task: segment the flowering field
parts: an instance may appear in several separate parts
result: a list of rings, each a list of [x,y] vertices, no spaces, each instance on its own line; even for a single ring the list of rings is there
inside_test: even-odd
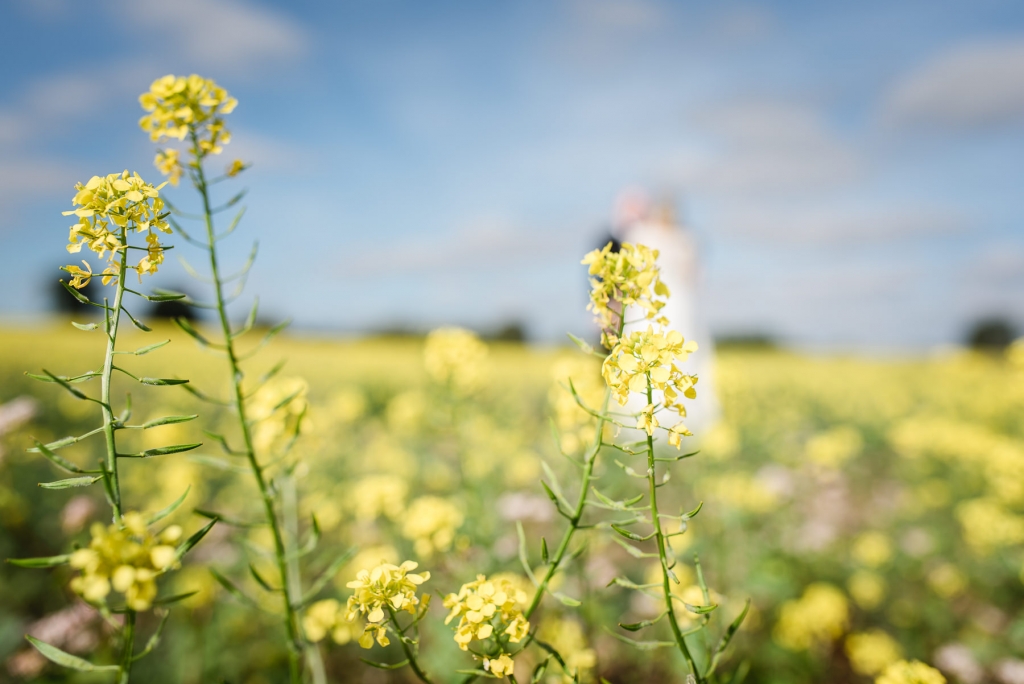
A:
[[[512,658],[492,656],[481,671],[478,647],[498,629],[514,644],[530,638],[546,648],[510,649],[519,681],[579,681],[686,682],[687,663],[665,624],[660,564],[652,543],[617,534],[608,521],[647,486],[643,463],[622,449],[599,450],[581,523],[543,600],[531,608],[535,580],[543,579],[567,526],[562,511],[579,495],[579,456],[594,439],[597,419],[579,406],[601,403],[600,362],[576,350],[483,344],[466,333],[428,338],[345,341],[281,336],[249,371],[252,376],[288,362],[252,399],[254,446],[267,454],[291,445],[292,476],[279,480],[282,520],[307,571],[304,590],[316,589],[300,617],[304,640],[316,646],[328,681],[415,681],[414,668],[378,669],[409,660],[400,647],[414,646],[415,664],[437,682],[508,673]],[[683,450],[658,445],[658,458],[701,451],[678,462],[658,493],[661,511],[701,511],[674,523],[669,552],[678,604],[675,620],[702,672],[720,637],[751,599],[750,608],[711,679],[722,682],[870,682],[896,660],[923,660],[955,682],[1024,682],[1024,577],[1024,368],[1008,359],[962,354],[903,362],[806,356],[780,352],[725,350],[718,355],[716,384],[724,415],[718,424],[683,440]],[[134,676],[144,682],[274,682],[288,679],[289,659],[282,638],[275,575],[274,538],[260,519],[260,495],[237,453],[227,408],[214,409],[178,386],[135,392],[132,423],[202,413],[202,419],[158,425],[123,438],[125,451],[203,443],[191,451],[123,461],[124,508],[149,517],[188,492],[186,501],[163,521],[166,549],[218,517],[218,523],[159,585],[159,597],[194,592],[173,605],[158,647],[135,664]],[[35,484],[59,479],[53,464],[26,449],[93,429],[96,407],[22,374],[58,365],[81,371],[103,362],[102,348],[81,346],[84,335],[63,322],[48,328],[0,331],[0,447],[0,556],[49,558],[90,542],[90,525],[110,519],[99,487],[45,491]],[[100,675],[57,668],[21,639],[25,631],[69,654],[109,663],[118,657],[105,617],[79,600],[90,571],[67,566],[36,569],[0,566],[0,656],[5,676],[17,681],[106,681]],[[194,389],[219,397],[229,391],[218,360],[176,327],[122,333],[125,349],[171,338],[160,354],[132,358],[133,374],[192,377]],[[414,620],[419,636],[412,646],[374,610],[372,567],[392,563],[392,595],[406,598],[383,605],[406,630]],[[143,580],[134,577],[140,634],[151,635],[161,619]],[[941,682],[933,670],[908,665],[881,678],[886,682]],[[74,444],[76,464],[102,460],[103,441]],[[644,431],[603,427],[621,445],[642,439]],[[132,391],[132,378],[117,377],[113,392]],[[713,615],[709,629],[686,633]]]

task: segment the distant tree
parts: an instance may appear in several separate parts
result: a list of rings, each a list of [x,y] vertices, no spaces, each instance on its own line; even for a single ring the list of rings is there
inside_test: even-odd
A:
[[[751,332],[749,333],[737,333],[719,336],[714,339],[715,346],[721,349],[726,349],[771,350],[776,349],[780,346],[777,341],[771,334],[762,332]]]
[[[968,346],[982,351],[997,352],[1005,350],[1018,336],[1018,332],[1013,323],[1002,317],[993,316],[977,321],[969,330],[966,340]]]
[[[67,283],[68,277],[65,273],[62,278],[48,278],[46,288],[49,295],[51,311],[64,315],[82,314],[86,312],[93,313],[89,306],[77,300],[59,281],[63,279]],[[78,292],[93,301],[102,301],[102,295],[101,288],[96,281],[92,281]]]
[[[524,343],[527,339],[527,334],[526,329],[523,323],[518,321],[510,321],[500,325],[487,334],[483,334],[482,337],[489,340],[498,341]]]

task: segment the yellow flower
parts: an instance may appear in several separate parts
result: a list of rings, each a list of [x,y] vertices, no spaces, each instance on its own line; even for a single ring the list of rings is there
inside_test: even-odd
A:
[[[427,373],[436,382],[447,385],[460,394],[467,394],[479,388],[483,381],[485,361],[488,354],[488,348],[475,333],[461,328],[450,327],[434,330],[427,335],[424,350],[424,360]]]
[[[947,599],[962,593],[967,586],[968,580],[964,573],[954,565],[950,563],[943,563],[930,571],[927,576],[927,581],[930,587],[941,597]]]
[[[390,643],[386,635],[386,627],[392,611],[404,611],[414,614],[422,599],[416,595],[418,587],[430,578],[430,572],[416,574],[410,572],[419,566],[415,561],[405,561],[399,566],[383,563],[369,570],[365,569],[359,571],[355,580],[347,583],[347,587],[356,591],[348,600],[346,619],[351,622],[362,616],[367,622],[359,642],[363,648],[370,648],[375,639],[382,647]],[[429,602],[429,593],[422,596],[423,603]]]
[[[886,534],[876,531],[862,533],[854,542],[852,552],[855,559],[867,567],[876,568],[888,562],[892,556],[892,545]]]
[[[875,684],[945,684],[947,680],[939,671],[917,660],[909,661],[901,660],[888,666],[880,676],[876,678]]]
[[[358,638],[357,634],[362,633],[364,628],[356,621],[348,619],[339,602],[334,599],[326,599],[313,604],[306,610],[302,621],[303,631],[308,640],[315,643],[321,641],[329,634],[335,643],[346,644],[354,638]]]
[[[228,167],[224,173],[229,177],[233,177],[237,176],[240,172],[246,169],[248,167],[241,160],[235,159]]]
[[[172,186],[177,186],[183,173],[183,168],[180,162],[180,154],[178,150],[174,149],[168,149],[164,150],[160,150],[155,154],[154,164],[159,171],[164,175],[168,176],[168,180]]]
[[[83,573],[70,581],[71,589],[93,604],[103,604],[112,590],[122,594],[128,608],[137,611],[146,611],[157,594],[156,578],[176,565],[177,548],[173,545],[181,538],[181,527],[171,526],[156,536],[149,531],[143,518],[138,512],[128,512],[122,518],[121,523],[108,526],[96,522],[91,529],[91,540],[89,546],[71,553],[70,565]]]
[[[580,623],[574,619],[547,619],[541,625],[538,632],[538,637],[543,641],[551,645],[564,659],[567,669],[559,675],[553,677],[549,674],[548,681],[560,681],[568,684],[574,681],[574,675],[578,677],[580,681],[588,681],[587,672],[596,666],[596,652],[587,645],[586,636]]]
[[[686,409],[680,401],[680,395],[689,399],[696,398],[695,386],[698,380],[696,376],[684,374],[677,366],[677,362],[685,361],[691,353],[697,350],[696,342],[686,341],[678,331],[660,332],[649,326],[646,331],[634,331],[618,341],[603,363],[602,372],[616,400],[620,405],[625,406],[631,392],[646,396],[649,390],[663,392],[663,408],[676,411],[680,417],[686,417]],[[655,405],[648,405],[640,414],[637,426],[652,435],[659,422],[654,417]],[[681,436],[691,434],[681,422],[670,428],[670,444],[679,448]]]
[[[851,667],[857,674],[868,676],[876,675],[884,670],[888,666],[902,658],[902,650],[899,644],[890,636],[882,630],[875,629],[860,633],[850,634],[845,641],[845,651],[850,661]]]
[[[863,439],[857,429],[851,426],[840,426],[813,436],[808,441],[805,448],[808,459],[817,464],[828,467],[835,468],[842,466],[845,462],[859,453],[863,447]]]
[[[408,485],[403,479],[393,475],[381,474],[366,477],[358,481],[353,488],[351,498],[352,505],[355,510],[356,518],[361,521],[371,521],[383,515],[393,520],[398,518],[404,510],[404,502],[408,489]]]
[[[504,653],[497,658],[493,659],[484,658],[484,669],[490,672],[496,677],[500,678],[514,674],[514,663],[511,657]]]
[[[852,597],[859,607],[865,610],[872,610],[878,607],[884,599],[886,592],[886,583],[883,577],[875,572],[864,570],[858,570],[852,574],[848,580],[847,587]]]
[[[580,263],[589,266],[591,290],[588,309],[594,313],[602,329],[602,341],[608,349],[617,342],[616,336],[622,311],[631,304],[643,309],[645,318],[653,319],[663,325],[667,323],[666,319],[658,315],[666,303],[655,298],[669,296],[669,289],[660,279],[659,269],[656,263],[659,252],[643,245],[623,244],[618,252],[612,252],[612,243],[610,242],[602,249],[589,252]]]
[[[187,77],[168,75],[153,81],[148,92],[139,96],[140,105],[148,113],[139,120],[142,129],[148,132],[154,142],[167,138],[182,140],[191,135],[195,143],[191,151],[197,158],[222,152],[222,145],[230,142],[230,133],[224,126],[222,116],[231,113],[238,102],[213,81],[194,74]]]
[[[130,175],[126,170],[119,174],[111,174],[104,177],[94,176],[86,184],[76,183],[76,193],[72,201],[78,208],[63,212],[65,216],[76,215],[78,222],[70,228],[67,252],[78,253],[84,245],[109,262],[103,273],[104,285],[117,276],[119,269],[113,262],[127,246],[127,232],[147,233],[147,252],[138,265],[132,267],[140,274],[155,273],[163,258],[164,249],[152,228],[166,233],[172,232],[163,213],[164,203],[158,192],[164,185],[157,186],[147,183],[136,173]],[[72,264],[63,269],[72,275],[71,286],[78,288],[84,287],[92,277],[91,267],[86,263],[86,272]]]
[[[848,625],[849,615],[847,601],[843,593],[833,586],[826,583],[813,583],[807,587],[800,599],[788,601],[782,605],[779,619],[773,631],[773,639],[786,649],[796,651],[805,650],[819,644],[827,644],[842,635]]]
[[[453,638],[462,650],[468,650],[472,640],[484,640],[500,635],[507,637],[509,643],[519,643],[529,633],[529,624],[522,612],[529,599],[525,591],[517,586],[518,583],[504,577],[496,577],[489,581],[482,573],[473,581],[463,585],[458,594],[449,594],[444,600],[444,606],[451,610],[444,623],[448,624],[458,616],[459,621]]]
[[[402,531],[404,537],[414,542],[416,553],[423,557],[428,557],[436,551],[446,551],[450,549],[457,529],[463,524],[464,517],[458,506],[449,500],[434,496],[423,496],[411,502],[404,516]]]

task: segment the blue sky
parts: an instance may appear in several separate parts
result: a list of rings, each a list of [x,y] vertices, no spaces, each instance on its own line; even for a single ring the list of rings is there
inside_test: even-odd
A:
[[[3,0],[0,45],[5,74],[0,99],[1,315],[20,318],[44,308],[40,285],[66,257],[63,248],[73,182],[128,167],[156,180],[151,144],[137,127],[137,97],[157,75],[197,72],[214,78],[240,99],[223,163],[237,156],[254,163],[243,182],[251,191],[242,235],[260,239],[262,254],[249,285],[272,313],[293,315],[299,327],[356,330],[405,323],[421,326],[455,323],[484,327],[519,318],[539,340],[586,328],[581,257],[599,238],[621,189],[637,186],[675,198],[703,248],[706,316],[716,333],[765,331],[803,345],[870,349],[920,349],[957,340],[971,321],[998,313],[1024,324],[1024,9],[1020,2],[660,2],[656,0],[568,0],[417,3],[382,0],[325,3],[240,0],[96,0]],[[171,258],[160,280],[165,286],[188,282],[180,266]],[[229,244],[230,257],[242,261],[250,246],[241,238]]]

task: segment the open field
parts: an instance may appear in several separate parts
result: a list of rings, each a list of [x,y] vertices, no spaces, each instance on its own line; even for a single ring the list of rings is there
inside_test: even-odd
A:
[[[752,598],[753,608],[729,652],[727,672],[747,672],[745,682],[867,682],[875,661],[900,653],[938,665],[952,682],[1017,682],[1024,637],[1024,369],[1005,360],[962,353],[929,359],[896,361],[804,356],[776,351],[719,352],[716,374],[723,420],[687,440],[702,453],[681,463],[665,491],[666,507],[704,507],[674,544],[684,601],[701,604],[692,557],[697,552],[723,626]],[[308,385],[309,419],[296,446],[303,459],[298,481],[304,517],[315,514],[323,535],[314,568],[330,563],[330,552],[355,546],[359,551],[322,595],[346,598],[345,584],[363,562],[415,560],[432,573],[428,589],[446,595],[478,573],[521,572],[515,521],[524,525],[531,563],[540,564],[539,539],[556,540],[561,524],[538,482],[546,463],[574,498],[574,465],[558,454],[552,421],[568,454],[586,422],[554,377],[571,374],[582,397],[600,379],[576,350],[492,345],[473,396],[458,396],[430,382],[423,368],[422,341],[410,339],[331,340],[284,336],[261,356],[266,367],[287,358],[278,392]],[[47,556],[87,538],[88,522],[107,517],[99,488],[45,492],[34,485],[57,478],[47,461],[25,451],[31,437],[46,441],[91,429],[97,409],[23,375],[23,370],[80,373],[102,361],[90,335],[56,323],[49,327],[0,331],[0,403],[26,395],[36,399],[36,417],[0,438],[0,557]],[[258,597],[239,555],[219,525],[172,578],[175,591],[200,591],[171,616],[162,648],[137,666],[139,682],[274,682],[286,668],[271,617],[265,622],[223,592],[204,567],[215,567]],[[575,660],[586,681],[682,681],[679,654],[670,648],[638,653],[615,636],[638,636],[608,627],[656,616],[656,602],[608,583],[619,576],[641,584],[652,575],[648,560],[632,558],[601,526],[582,532],[578,559],[556,589],[584,600],[581,608],[544,602],[544,637]],[[201,420],[145,431],[138,444],[206,442],[201,450],[128,464],[124,487],[130,506],[144,511],[162,508],[191,486],[188,504],[174,515],[187,530],[200,526],[193,507],[257,516],[247,479],[233,477],[238,466],[202,433],[224,420],[177,387],[142,391],[133,408],[139,418],[204,411]],[[73,605],[66,568],[30,571],[3,565],[0,569],[0,659],[7,660],[3,677],[42,677],[41,681],[95,681],[94,677],[46,667],[25,650],[21,636],[33,621]],[[176,329],[161,328],[150,334],[124,333],[124,349],[172,338],[160,354],[130,359],[132,372],[197,378],[196,386],[214,395],[223,390],[221,366]],[[443,624],[440,595],[424,623],[425,664],[439,672],[471,667]],[[390,673],[361,666],[358,645],[322,642],[331,681],[404,681],[404,670]],[[613,461],[624,456],[605,450],[597,463],[597,489],[617,499],[634,486]],[[75,630],[79,651],[91,649],[101,625],[82,616]],[[65,452],[78,464],[88,464],[103,446],[86,441]],[[255,557],[269,544],[264,529],[244,531]],[[377,648],[371,656],[385,661],[397,654]],[[531,672],[528,655],[516,671]]]

